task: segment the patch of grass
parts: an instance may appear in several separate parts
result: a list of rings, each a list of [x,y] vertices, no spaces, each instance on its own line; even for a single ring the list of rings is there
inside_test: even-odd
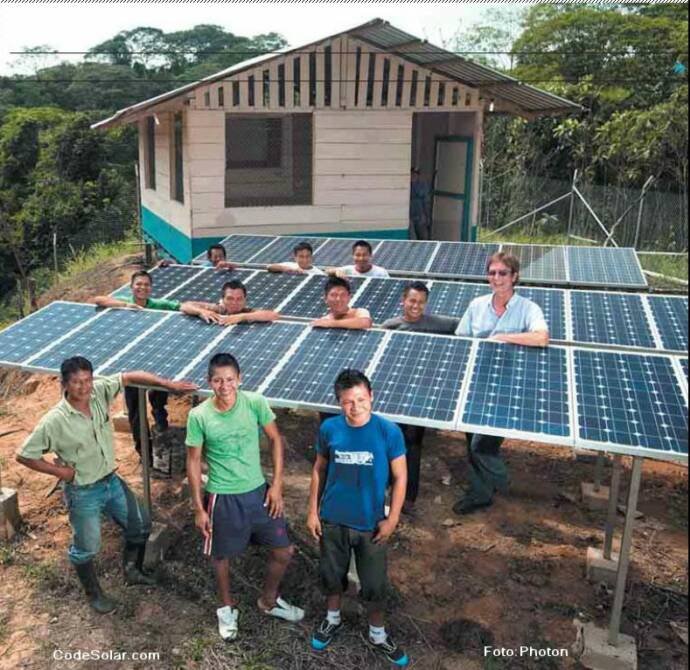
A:
[[[0,566],[8,566],[14,563],[14,546],[8,543],[0,544]]]
[[[202,636],[197,636],[190,639],[186,646],[186,655],[189,660],[197,662],[202,661],[205,652],[213,643],[210,639]]]
[[[65,580],[56,563],[49,561],[42,561],[34,563],[27,563],[21,566],[24,576],[41,590],[50,591],[60,591],[65,585]]]
[[[642,253],[639,256],[643,269],[667,276],[678,278],[688,281],[688,258],[687,254],[668,256],[649,255]],[[680,284],[674,284],[677,288],[681,286]]]
[[[5,611],[0,611],[0,644],[4,643],[9,633],[9,623],[10,615],[8,611],[4,610]]]

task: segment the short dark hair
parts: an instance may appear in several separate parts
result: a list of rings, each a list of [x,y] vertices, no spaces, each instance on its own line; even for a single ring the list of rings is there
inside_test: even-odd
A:
[[[227,258],[227,251],[223,245],[219,244],[214,244],[210,246],[209,246],[207,250],[207,258],[210,259],[211,257],[211,252],[214,250],[218,250],[222,252],[223,259]]]
[[[93,367],[91,362],[83,356],[75,356],[63,360],[60,367],[61,383],[65,386],[69,381],[71,375],[81,371],[85,371],[93,374]]]
[[[350,283],[345,278],[334,276],[330,276],[327,280],[324,285],[324,295],[327,295],[332,289],[337,288],[343,288],[347,290],[350,295],[352,292]]]
[[[223,284],[221,291],[221,296],[225,296],[226,290],[241,290],[246,298],[247,294],[247,290],[245,286],[241,281],[237,279],[233,279]]]
[[[140,270],[135,272],[131,275],[130,282],[130,286],[134,284],[135,280],[141,277],[146,277],[152,285],[153,281],[151,274],[145,270]]]
[[[412,290],[421,292],[425,294],[428,299],[429,293],[430,293],[428,288],[424,282],[420,281],[414,281],[407,284],[404,289],[403,294],[406,297]]]
[[[365,374],[358,370],[348,368],[341,371],[336,378],[334,385],[334,390],[336,398],[339,400],[342,392],[360,385],[364,385],[371,394],[372,389],[370,381]]]
[[[233,368],[239,377],[241,372],[239,364],[236,357],[229,353],[218,352],[209,360],[208,369],[208,376],[209,380],[212,378],[216,368],[227,367]]]
[[[311,254],[313,254],[313,247],[309,242],[303,241],[296,244],[293,248],[293,255],[297,255],[301,251],[307,251]]]
[[[360,247],[364,247],[368,250],[370,254],[373,254],[373,250],[372,246],[368,241],[364,240],[357,240],[352,246],[352,251],[354,252],[356,248]]]

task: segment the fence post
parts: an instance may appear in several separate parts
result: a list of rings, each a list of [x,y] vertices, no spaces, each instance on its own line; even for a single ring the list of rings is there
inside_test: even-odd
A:
[[[641,230],[642,216],[647,190],[650,188],[654,181],[654,176],[650,176],[643,186],[642,188],[642,192],[639,204],[635,235],[633,246],[637,251],[638,248]]]
[[[36,280],[32,277],[27,278],[27,286],[29,298],[30,310],[32,312],[38,310],[38,305],[36,295]]]
[[[53,256],[54,270],[56,274],[59,272],[58,262],[57,245],[57,229],[56,226],[53,230],[52,240],[53,252]]]
[[[572,234],[572,230],[574,213],[575,196],[574,189],[578,176],[578,170],[574,169],[573,178],[571,186],[570,197],[569,215],[568,222],[567,238],[570,239]]]
[[[17,288],[18,306],[19,314],[20,318],[24,318],[25,315],[24,310],[24,286],[22,278],[17,278]]]

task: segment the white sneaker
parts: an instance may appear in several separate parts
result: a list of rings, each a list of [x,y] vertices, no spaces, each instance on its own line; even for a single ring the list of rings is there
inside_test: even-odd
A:
[[[276,604],[273,608],[269,610],[261,608],[264,613],[268,615],[283,619],[290,622],[300,622],[304,617],[304,610],[289,603],[280,597],[276,598]]]
[[[228,606],[224,606],[224,607],[217,609],[218,625],[219,634],[223,640],[228,641],[233,640],[237,637],[238,631],[238,625],[239,609]]]

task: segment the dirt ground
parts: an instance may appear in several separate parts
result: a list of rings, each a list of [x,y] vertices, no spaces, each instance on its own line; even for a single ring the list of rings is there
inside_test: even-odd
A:
[[[233,587],[241,599],[241,636],[234,644],[223,643],[217,635],[213,579],[179,478],[152,481],[154,517],[170,525],[176,539],[157,572],[157,588],[125,587],[121,579],[118,529],[106,522],[99,568],[105,589],[121,603],[114,615],[100,616],[89,610],[65,556],[70,537],[66,511],[58,494],[46,497],[53,480],[16,464],[13,453],[38,420],[60,397],[56,379],[5,372],[0,375],[0,464],[3,486],[18,490],[24,524],[13,542],[0,544],[0,668],[163,668],[272,670],[363,669],[387,668],[365,647],[365,618],[356,598],[345,598],[345,630],[326,652],[309,650],[310,631],[323,615],[324,603],[318,591],[316,547],[307,536],[304,521],[316,415],[305,411],[278,410],[278,424],[286,440],[286,507],[297,553],[282,589],[286,597],[307,609],[305,621],[294,626],[265,618],[254,607],[262,579],[263,551],[254,548],[233,564]],[[413,669],[581,668],[569,652],[575,638],[574,618],[607,626],[612,600],[611,590],[584,580],[586,547],[602,545],[605,514],[587,511],[578,500],[579,483],[593,478],[593,464],[577,462],[569,449],[509,440],[503,448],[512,476],[511,491],[491,508],[461,519],[450,511],[467,473],[464,434],[429,430],[425,443],[419,511],[414,519],[404,518],[390,546],[389,569],[393,589],[388,628],[409,653]],[[687,647],[678,633],[688,622],[688,480],[686,468],[646,461],[638,506],[643,515],[636,523],[622,631],[636,638],[641,670],[687,668]],[[133,267],[126,258],[43,298],[80,299],[118,287]],[[116,433],[118,473],[141,492],[141,470],[128,433]],[[173,423],[182,427],[190,404],[186,398],[170,402]],[[518,653],[522,646],[538,650],[566,650],[566,657],[531,657]],[[514,658],[485,655],[485,647],[517,651]],[[158,653],[157,659],[133,660],[133,653]],[[92,660],[75,659],[86,651]],[[631,464],[625,461],[624,483]],[[614,551],[620,538],[621,516]]]

